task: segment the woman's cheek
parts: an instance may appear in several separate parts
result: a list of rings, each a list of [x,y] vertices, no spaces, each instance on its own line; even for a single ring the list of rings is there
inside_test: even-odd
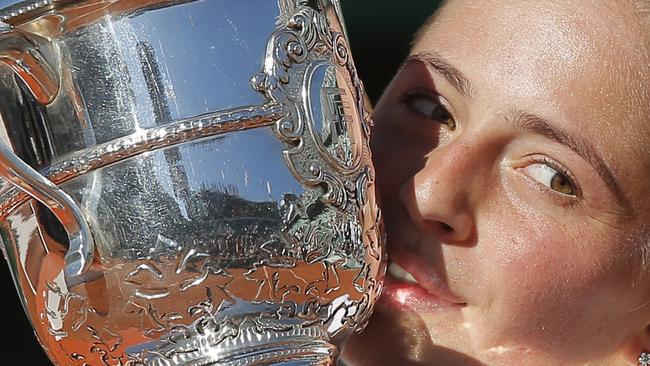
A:
[[[476,338],[484,350],[498,349],[503,350],[514,349],[553,354],[566,360],[581,358],[573,346],[589,339],[597,330],[607,312],[598,310],[598,298],[608,298],[611,282],[603,265],[610,266],[616,265],[605,244],[601,243],[608,234],[594,226],[564,224],[539,214],[520,215],[516,210],[502,210],[510,214],[494,217],[494,223],[490,230],[490,243],[480,243],[479,247],[485,248],[481,255],[488,286],[491,290],[477,324],[482,324]],[[497,226],[496,222],[510,222],[507,227]]]

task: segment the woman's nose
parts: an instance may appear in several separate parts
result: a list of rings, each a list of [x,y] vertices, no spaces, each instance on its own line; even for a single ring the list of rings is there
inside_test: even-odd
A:
[[[478,148],[473,148],[470,144],[459,141],[455,141],[435,149],[428,154],[424,166],[399,188],[400,197],[410,217],[420,229],[430,232],[437,236],[439,240],[446,243],[467,244],[471,238],[474,231],[474,211],[477,200],[480,196],[481,186],[487,182],[485,169],[479,168],[484,157]]]

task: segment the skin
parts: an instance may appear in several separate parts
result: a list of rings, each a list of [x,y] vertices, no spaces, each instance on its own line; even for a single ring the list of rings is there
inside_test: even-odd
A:
[[[389,261],[402,255],[419,258],[463,305],[436,309],[398,304],[384,296],[364,333],[348,341],[342,357],[348,365],[637,365],[641,351],[650,349],[650,277],[644,250],[650,241],[650,136],[648,103],[649,67],[646,14],[634,3],[621,1],[558,1],[450,0],[417,35],[411,55],[377,104],[372,144],[388,239]],[[536,115],[582,146],[591,146],[592,152],[585,158],[547,132],[520,127],[525,116]],[[431,54],[458,70],[466,79],[467,96],[431,62]],[[597,154],[619,187],[617,194],[589,160]]]

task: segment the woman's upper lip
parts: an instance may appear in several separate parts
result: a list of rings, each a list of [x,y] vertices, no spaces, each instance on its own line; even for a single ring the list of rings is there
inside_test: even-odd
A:
[[[421,287],[433,295],[455,304],[463,305],[467,303],[451,291],[445,279],[434,271],[431,266],[426,260],[415,254],[407,251],[394,249],[389,251],[389,261],[394,262],[412,275]]]

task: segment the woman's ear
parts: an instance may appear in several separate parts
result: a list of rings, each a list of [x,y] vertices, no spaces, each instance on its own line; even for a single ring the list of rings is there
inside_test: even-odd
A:
[[[626,361],[631,365],[641,365],[646,366],[650,365],[650,361],[646,364],[640,362],[639,357],[645,352],[650,358],[650,324],[648,324],[642,331],[637,334],[632,336],[624,345],[621,350],[621,354]]]

